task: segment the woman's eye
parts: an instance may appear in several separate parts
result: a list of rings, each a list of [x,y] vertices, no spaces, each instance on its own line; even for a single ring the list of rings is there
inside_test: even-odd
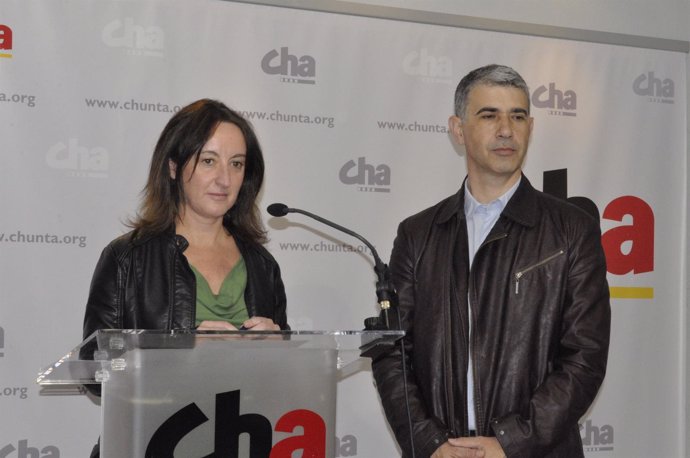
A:
[[[212,158],[204,158],[200,161],[205,165],[212,165],[214,161]]]
[[[241,169],[244,167],[244,162],[240,161],[232,161],[231,164],[234,168]]]

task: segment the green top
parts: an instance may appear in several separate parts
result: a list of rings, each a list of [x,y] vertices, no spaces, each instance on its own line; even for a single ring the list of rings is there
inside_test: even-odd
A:
[[[239,328],[249,318],[244,297],[247,281],[247,272],[244,260],[240,257],[237,263],[223,281],[218,295],[214,295],[207,281],[202,274],[190,265],[195,275],[197,287],[196,312],[196,327],[204,320],[226,321]]]

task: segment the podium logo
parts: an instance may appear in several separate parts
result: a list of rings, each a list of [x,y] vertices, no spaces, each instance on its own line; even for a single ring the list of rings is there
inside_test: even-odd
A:
[[[452,75],[452,61],[447,56],[434,56],[428,53],[427,48],[423,48],[419,51],[412,51],[405,56],[402,63],[404,72],[409,75],[420,77],[425,81],[434,82],[450,83]]]
[[[567,90],[563,91],[556,88],[556,84],[552,81],[547,87],[543,85],[537,88],[533,93],[531,99],[532,103],[535,108],[547,108],[550,115],[561,116],[576,116],[577,102],[577,94],[572,90]]]
[[[585,452],[591,452],[614,451],[614,429],[611,425],[595,426],[590,419],[583,424],[579,425],[583,445]]]
[[[115,48],[123,48],[131,55],[150,56],[163,57],[165,35],[162,29],[156,26],[150,26],[146,27],[135,23],[133,18],[129,17],[122,20],[116,19],[106,25],[102,32],[102,40],[107,46]]]
[[[13,40],[13,34],[12,29],[8,26],[0,23],[0,58],[12,58]]]
[[[305,55],[300,57],[290,54],[288,47],[281,47],[279,53],[275,48],[263,56],[261,63],[261,67],[264,73],[271,75],[281,75],[281,81],[289,83],[312,84],[316,84],[315,78],[316,62],[313,56]]]
[[[639,75],[633,82],[633,91],[638,95],[648,97],[650,102],[659,103],[673,104],[675,94],[674,81],[668,78],[663,79],[656,77],[653,71]]]
[[[4,357],[4,347],[5,349],[4,340],[4,330],[1,326],[0,328],[0,357]]]
[[[16,447],[11,443],[9,443],[0,449],[0,458],[60,458],[60,450],[55,446],[45,446],[39,450],[37,447],[29,447],[27,438],[18,441]]]
[[[275,432],[293,433],[298,428],[303,434],[290,436],[272,445],[272,426],[267,418],[257,413],[248,413],[240,415],[240,390],[216,394],[214,452],[207,457],[239,457],[239,436],[246,433],[249,437],[249,458],[291,458],[294,452],[301,451],[301,457],[326,457],[326,426],[324,420],[313,411],[302,409],[286,412],[275,424]],[[172,456],[177,445],[187,434],[210,419],[192,402],[174,414],[160,426],[152,436],[145,453],[145,458],[163,457]]]
[[[60,142],[50,147],[46,156],[46,162],[48,166],[55,169],[68,171],[71,176],[106,178],[109,165],[109,155],[107,150],[103,147],[98,147],[90,148],[79,145],[78,139],[72,138],[66,143]]]
[[[390,192],[391,178],[391,170],[388,165],[382,164],[375,166],[367,163],[365,157],[359,157],[356,162],[352,159],[342,166],[339,172],[339,178],[342,183],[348,185],[358,185],[358,190],[365,192]]]

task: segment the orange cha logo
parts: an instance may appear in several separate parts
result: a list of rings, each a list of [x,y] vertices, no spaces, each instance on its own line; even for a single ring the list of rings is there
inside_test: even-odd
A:
[[[0,23],[0,58],[12,58],[13,34],[12,29],[8,26]]]

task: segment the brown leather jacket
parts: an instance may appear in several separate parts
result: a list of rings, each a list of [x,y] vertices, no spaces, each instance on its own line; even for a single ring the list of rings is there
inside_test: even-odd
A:
[[[508,457],[583,457],[578,421],[593,401],[605,375],[609,341],[610,309],[605,260],[600,240],[600,230],[593,218],[569,203],[535,190],[525,177],[477,253],[471,271],[468,267],[468,250],[464,208],[464,187],[455,195],[401,222],[391,258],[392,281],[397,288],[402,327],[405,331],[406,363],[409,401],[416,458],[426,458],[449,437],[467,436],[466,379],[469,351],[474,362],[475,409],[478,435],[496,436]],[[410,457],[410,435],[402,376],[400,348],[372,362],[373,372],[384,409],[405,457]],[[472,313],[472,341],[468,342],[468,296]]]
[[[196,279],[183,253],[188,244],[185,238],[170,231],[163,234],[153,236],[135,237],[133,232],[124,235],[110,243],[103,251],[94,272],[85,313],[83,333],[85,338],[98,329],[187,329],[195,327],[196,297]],[[245,300],[249,316],[261,316],[270,318],[283,329],[289,329],[286,314],[286,298],[278,264],[265,248],[259,245],[245,242],[236,237],[236,242],[247,266],[247,285],[245,291]]]

